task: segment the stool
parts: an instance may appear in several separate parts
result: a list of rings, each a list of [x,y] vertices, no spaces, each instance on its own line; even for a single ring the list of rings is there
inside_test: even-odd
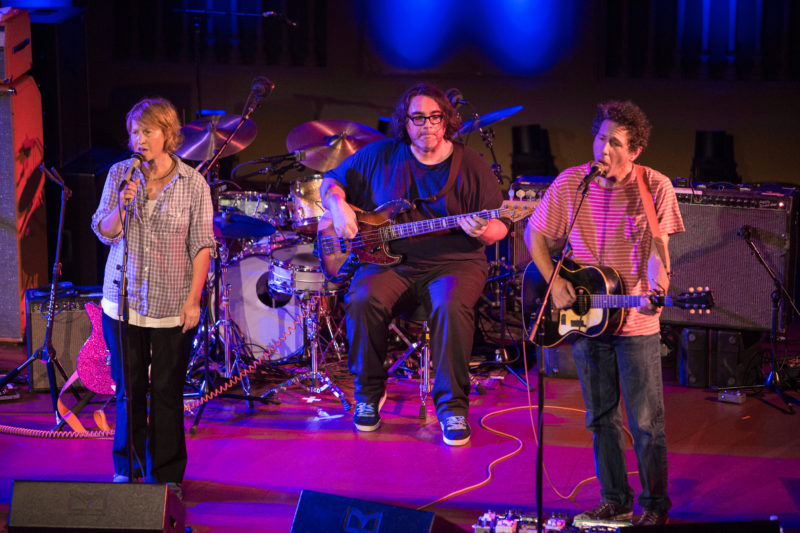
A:
[[[395,317],[411,322],[422,322],[422,334],[421,339],[415,342],[411,342],[396,325],[394,320],[388,327],[397,334],[406,344],[408,348],[392,365],[387,371],[390,375],[414,352],[419,351],[420,362],[419,367],[419,376],[420,380],[419,391],[421,403],[419,414],[419,419],[425,419],[427,415],[426,408],[426,400],[431,391],[430,378],[430,331],[427,322],[430,312],[427,306],[419,303],[410,313],[400,313]]]

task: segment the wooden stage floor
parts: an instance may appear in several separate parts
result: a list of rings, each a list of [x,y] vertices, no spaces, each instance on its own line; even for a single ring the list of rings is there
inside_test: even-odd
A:
[[[470,444],[459,449],[445,446],[430,404],[427,420],[420,420],[417,381],[391,379],[381,430],[371,434],[355,433],[350,415],[328,391],[313,395],[296,386],[279,393],[280,405],[255,404],[251,409],[244,400],[210,400],[194,435],[187,434],[189,460],[184,487],[188,526],[196,532],[289,532],[301,490],[308,489],[413,508],[425,507],[468,530],[486,510],[536,512],[536,440],[532,428],[537,392],[528,395],[514,375],[485,379],[486,395],[472,394],[469,419],[474,433]],[[665,386],[672,522],[764,520],[776,515],[786,531],[800,531],[800,415],[787,415],[768,403],[776,404],[776,394],[764,391],[739,404],[721,402],[708,390],[681,387],[665,369]],[[19,399],[0,401],[0,515],[8,517],[14,479],[89,481],[110,481],[113,471],[110,457],[111,439],[45,438],[8,434],[16,428],[48,430],[55,424],[48,394],[33,394],[22,388]],[[546,378],[543,506],[546,513],[561,512],[571,516],[599,502],[590,436],[583,426],[582,401],[577,381],[570,379]],[[0,371],[8,371],[26,359],[24,345],[0,345]],[[352,381],[343,368],[328,370],[352,400]],[[100,406],[93,403],[80,414],[85,425],[93,426],[91,412]],[[628,446],[629,471],[637,468]],[[113,425],[114,404],[105,409]],[[631,475],[632,486],[638,491],[638,477]],[[490,463],[516,452],[490,469]],[[194,419],[187,414],[187,429]],[[529,372],[535,385],[536,371]]]

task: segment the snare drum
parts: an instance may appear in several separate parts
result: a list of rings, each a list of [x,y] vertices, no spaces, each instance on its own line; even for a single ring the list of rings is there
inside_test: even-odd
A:
[[[277,248],[271,252],[270,257],[269,287],[276,292],[284,294],[301,294],[308,291],[323,295],[330,295],[340,292],[344,287],[340,284],[332,283],[327,281],[320,267],[319,260],[313,255],[313,247],[312,243],[298,242]]]
[[[277,228],[287,227],[291,219],[288,210],[288,201],[287,196],[273,193],[262,193],[250,191],[227,191],[220,194],[219,199],[219,209],[232,209],[248,216],[260,219],[269,222]]]
[[[289,327],[301,316],[301,305],[294,295],[274,294],[268,282],[270,261],[268,255],[251,255],[236,261],[227,267],[225,282],[230,285],[229,300],[229,314],[232,321],[236,324],[248,343],[254,344],[266,349],[270,347],[282,337],[286,337],[274,353],[269,356],[270,360],[281,359],[292,355],[303,347],[304,338],[302,322],[288,332]]]
[[[293,228],[299,233],[316,234],[317,224],[324,211],[321,200],[320,193],[320,189],[323,177],[320,175],[313,175],[296,180],[291,185],[290,195],[292,207],[292,212],[291,217]]]

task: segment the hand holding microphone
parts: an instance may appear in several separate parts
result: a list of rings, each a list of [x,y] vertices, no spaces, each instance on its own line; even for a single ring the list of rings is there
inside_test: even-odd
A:
[[[125,175],[120,183],[119,196],[119,204],[127,208],[135,199],[138,188],[138,181],[133,181],[130,179],[135,169],[140,167],[145,158],[140,153],[136,153],[132,155],[133,161],[127,170]]]

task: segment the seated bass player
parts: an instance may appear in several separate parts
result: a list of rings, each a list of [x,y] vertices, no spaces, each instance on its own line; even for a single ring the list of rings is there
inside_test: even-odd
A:
[[[474,335],[474,307],[484,288],[489,270],[483,248],[503,238],[508,232],[507,223],[495,218],[478,217],[474,212],[501,207],[502,195],[497,179],[478,153],[451,140],[459,129],[460,119],[442,91],[433,85],[423,83],[409,88],[400,98],[392,117],[393,138],[374,142],[361,149],[325,175],[321,189],[321,196],[334,237],[356,241],[366,239],[356,212],[375,210],[388,202],[404,199],[414,203],[413,208],[397,215],[402,221],[423,221],[458,215],[450,226],[420,235],[396,239],[391,244],[391,252],[404,258],[398,265],[362,264],[356,269],[345,298],[346,327],[349,344],[349,369],[355,376],[355,426],[360,431],[373,431],[379,428],[381,421],[379,412],[386,394],[387,373],[384,367],[389,326],[394,305],[407,293],[429,307],[430,345],[435,374],[433,397],[445,444],[456,446],[467,444],[471,438],[468,420],[469,365]]]

